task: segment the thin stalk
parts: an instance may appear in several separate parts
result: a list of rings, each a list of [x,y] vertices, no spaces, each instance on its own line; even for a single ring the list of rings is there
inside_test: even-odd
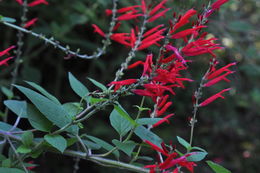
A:
[[[13,84],[14,85],[16,83],[18,75],[19,68],[21,63],[22,63],[21,59],[22,53],[23,44],[24,44],[23,40],[24,36],[23,32],[18,30],[17,36],[18,38],[17,44],[16,55],[14,69],[12,73],[12,78],[10,88],[11,93],[12,92],[14,88]],[[23,27],[26,22],[27,18],[26,17],[28,11],[27,0],[24,0],[22,7],[23,7],[22,12],[21,18],[21,22],[20,26]],[[8,114],[9,110],[6,106],[5,110],[4,114],[5,114],[3,121],[6,122],[7,122],[8,118]]]
[[[110,24],[109,31],[104,41],[103,40],[103,45],[101,48],[97,48],[97,50],[93,55],[81,54],[79,53],[79,49],[76,51],[71,51],[69,47],[71,46],[65,45],[67,46],[62,46],[60,42],[55,40],[54,39],[53,37],[49,38],[48,39],[45,35],[36,33],[32,31],[8,22],[0,21],[0,23],[17,30],[20,32],[18,33],[25,33],[44,41],[46,44],[50,44],[51,45],[55,48],[57,48],[64,52],[66,54],[70,56],[73,56],[78,57],[84,59],[91,59],[98,58],[102,55],[105,54],[107,46],[109,46],[111,43],[110,38],[113,33],[113,29],[116,23],[116,14],[117,4],[118,0],[113,0],[113,4],[112,17]]]
[[[24,169],[25,173],[29,173],[28,172],[24,164],[23,165],[23,161],[17,152],[15,147],[14,146],[12,142],[8,136],[5,136],[10,146],[15,154],[16,157],[23,169]]]

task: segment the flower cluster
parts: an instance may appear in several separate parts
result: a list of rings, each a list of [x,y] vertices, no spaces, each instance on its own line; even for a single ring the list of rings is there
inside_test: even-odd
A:
[[[46,5],[50,4],[45,0],[35,0],[29,3],[25,4],[23,0],[17,0],[15,1],[21,5],[24,5],[30,7],[32,7],[37,6],[42,4]],[[23,26],[24,28],[28,28],[35,24],[38,20],[38,18],[34,18],[26,22]]]
[[[178,156],[180,155],[176,152],[171,150],[175,149],[173,148],[175,147],[171,145],[171,146],[167,148],[163,142],[161,145],[162,148],[161,148],[149,141],[145,140],[146,143],[151,146],[153,150],[157,151],[159,154],[159,158],[158,163],[151,165],[144,166],[150,169],[150,173],[154,173],[159,170],[165,173],[168,172],[170,172],[170,170],[173,170],[173,173],[178,173],[180,168],[176,167],[178,165],[187,169],[191,172],[193,173],[194,166],[196,166],[197,165],[193,162],[188,161],[187,158],[188,157],[197,153],[189,153],[182,156]],[[163,161],[162,156],[163,158],[163,156],[167,158]]]
[[[10,47],[0,52],[0,57],[1,57],[5,55],[9,55],[9,51],[15,48],[15,46],[10,46]],[[7,57],[9,58],[5,58],[5,59],[0,61],[0,66],[4,65],[8,65],[7,62],[14,57]]]

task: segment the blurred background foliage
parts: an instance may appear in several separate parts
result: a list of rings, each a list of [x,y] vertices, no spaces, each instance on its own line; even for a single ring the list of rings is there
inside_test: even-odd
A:
[[[218,52],[221,66],[237,60],[236,73],[230,77],[232,81],[230,84],[223,83],[205,91],[203,96],[206,98],[221,90],[230,86],[234,89],[224,101],[218,100],[207,107],[199,109],[198,123],[196,124],[194,145],[200,146],[209,152],[208,158],[217,162],[236,173],[251,173],[260,172],[260,110],[260,30],[260,0],[230,0],[219,12],[210,17],[208,32],[217,37],[227,48]],[[24,36],[23,63],[19,71],[18,84],[25,85],[24,80],[36,82],[52,93],[63,102],[80,101],[70,88],[67,77],[69,71],[87,85],[90,91],[96,90],[86,77],[91,77],[105,84],[114,79],[115,72],[127,55],[128,49],[114,42],[109,48],[107,54],[98,59],[86,60],[75,58],[65,60],[62,52],[28,35]],[[102,44],[99,36],[94,33],[90,24],[94,23],[106,30],[109,24],[109,17],[105,16],[104,10],[112,7],[111,0],[80,0],[74,1],[64,0],[60,1],[49,0],[50,6],[39,6],[29,9],[28,20],[38,16],[39,20],[33,30],[38,33],[42,33],[47,36],[52,36],[64,44],[68,44],[74,50],[78,49],[89,54]],[[187,84],[186,90],[177,90],[177,95],[173,98],[174,106],[168,111],[176,113],[170,125],[163,125],[155,130],[166,142],[172,141],[177,144],[176,135],[188,139],[190,132],[188,120],[192,113],[191,95],[195,90],[203,73],[207,68],[208,57],[194,57],[188,76],[197,80],[191,84]],[[72,172],[74,163],[72,159],[53,154],[47,153],[34,162],[40,165],[35,172],[59,172],[66,173]],[[108,123],[108,116],[111,110],[109,107],[107,110],[100,112],[85,125],[89,134],[111,141],[115,133]],[[208,0],[197,1],[193,0],[169,0],[168,5],[176,12],[180,14],[191,8],[201,9],[203,4],[208,4]],[[21,14],[21,7],[13,0],[0,0],[0,15],[16,18],[18,22]],[[0,24],[0,50],[17,43],[16,31]],[[80,164],[79,172],[120,172],[122,171],[110,168],[103,168],[95,164],[83,160]],[[1,67],[0,78],[0,85],[8,88],[10,85],[11,73],[14,67],[12,62],[9,67]],[[140,98],[128,97],[120,100],[131,115],[137,111],[131,106],[140,104]],[[194,172],[210,172],[203,163],[196,168]],[[133,23],[124,23],[119,31],[128,32]],[[134,0],[120,1],[120,7],[134,4]],[[131,70],[125,76],[139,76],[137,71]],[[144,59],[144,52],[140,52],[135,59]],[[9,123],[13,123],[14,118],[10,112]],[[20,128],[30,128],[25,121]],[[7,98],[2,92],[0,96],[2,101]],[[157,25],[168,21],[158,20]],[[147,101],[146,105],[151,106],[152,101]],[[157,47],[149,50],[156,53]],[[1,111],[5,109],[1,103]]]

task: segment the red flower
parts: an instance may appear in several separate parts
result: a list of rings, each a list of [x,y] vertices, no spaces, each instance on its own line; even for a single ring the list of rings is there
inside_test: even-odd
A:
[[[164,16],[166,12],[170,10],[170,8],[168,8],[156,14],[148,19],[148,22],[152,22],[159,18],[159,17]]]
[[[138,81],[135,79],[128,79],[126,80],[118,81],[114,81],[109,84],[108,85],[108,86],[115,85],[114,92],[115,92],[123,86],[126,85],[130,85]]]
[[[161,120],[160,119],[157,123],[153,124],[152,128],[153,126],[153,128],[158,126],[165,122],[167,122],[169,124],[170,123],[168,119],[174,115],[173,113],[171,114],[170,114],[166,116]]]
[[[231,90],[231,88],[226,88],[228,89],[225,89],[218,93],[212,96],[205,100],[201,103],[198,105],[201,107],[205,106],[209,104],[218,98],[220,98],[224,99],[225,97],[221,95],[225,92]]]
[[[7,58],[3,60],[0,61],[0,66],[5,65],[7,66],[8,65],[7,62],[8,61],[14,57],[10,57],[8,58]]]
[[[21,5],[23,5],[23,1],[21,0],[17,0],[15,1]]]
[[[48,5],[49,3],[45,0],[36,0],[30,3],[27,4],[29,5],[27,6],[32,7],[42,4]]]
[[[228,72],[222,75],[211,80],[203,85],[205,87],[209,87],[221,81],[221,80],[225,80],[225,81],[229,82],[231,81],[227,79],[226,76],[235,72],[231,71],[229,72]]]
[[[28,28],[33,25],[37,22],[38,18],[33,18],[33,19],[27,22],[26,23],[24,26],[24,28]]]
[[[177,48],[170,45],[167,45],[166,48],[168,50],[170,50],[174,52],[175,53],[175,57],[181,62],[184,64],[186,64],[186,60],[182,57],[178,49]]]
[[[182,17],[181,15],[181,17],[177,23],[176,23],[171,31],[171,33],[175,32],[177,29],[186,24],[189,23],[189,19],[197,13],[197,11],[193,9],[188,10]]]
[[[92,24],[93,29],[94,27],[94,32],[95,32],[102,36],[103,37],[105,37],[105,33],[97,26],[98,25]]]
[[[188,29],[184,30],[173,35],[172,36],[171,38],[173,39],[177,39],[186,37],[187,36],[196,33],[194,32],[198,32],[196,31],[202,28],[204,28],[207,26],[198,26],[190,29]]]
[[[15,46],[10,46],[10,47],[0,52],[0,57],[6,55],[6,54],[9,55],[9,51],[15,48]]]
[[[152,16],[153,15],[158,11],[163,8],[165,8],[164,5],[167,1],[168,0],[164,0],[157,5],[150,11],[149,16]]]
[[[236,62],[232,62],[234,63],[231,63],[217,70],[214,68],[212,68],[210,72],[206,77],[206,79],[208,79],[209,80],[214,78],[218,76],[224,72],[231,72],[231,70],[227,69],[230,67],[236,65]]]
[[[218,0],[211,5],[212,10],[217,10],[225,3],[229,1],[230,0]]]
[[[166,151],[156,145],[151,142],[147,140],[145,140],[143,141],[152,147],[152,149],[153,149],[157,151],[166,156],[169,156],[168,151]]]

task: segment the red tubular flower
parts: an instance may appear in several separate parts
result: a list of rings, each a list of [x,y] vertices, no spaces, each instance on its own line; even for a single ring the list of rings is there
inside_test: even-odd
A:
[[[211,5],[212,10],[217,10],[225,3],[229,1],[230,0],[218,0]]]
[[[0,52],[0,57],[5,55],[9,55],[9,51],[15,48],[14,44],[13,46],[11,46],[8,48]]]
[[[24,26],[24,28],[28,28],[33,25],[38,21],[38,18],[33,18],[33,19],[27,22],[26,23]]]
[[[21,0],[17,0],[15,1],[21,5],[23,5],[23,1]]]
[[[49,3],[45,0],[36,0],[28,4],[29,7],[32,7],[42,4],[48,5]]]
[[[152,147],[152,149],[153,149],[157,151],[166,156],[169,156],[168,152],[163,150],[163,149],[159,147],[151,142],[147,140],[145,140],[143,141]]]
[[[136,38],[134,29],[131,29],[130,40],[131,47],[134,47],[135,46]]]
[[[174,115],[173,113],[171,114],[170,114],[166,116],[161,120],[154,124],[153,125],[152,127],[154,128],[162,124],[163,123],[167,122],[169,124],[170,123],[168,119]]]
[[[114,92],[115,92],[123,86],[128,85],[130,85],[138,81],[135,79],[128,79],[126,80],[118,81],[114,81],[109,84],[108,85],[108,86],[115,85]]]
[[[102,36],[103,37],[105,37],[105,33],[97,26],[98,25],[92,24],[93,29],[94,27],[94,32],[95,32]]]
[[[177,33],[171,36],[173,37],[170,38],[175,39],[184,38],[185,37],[192,34],[198,30],[202,28],[208,27],[206,26],[199,26],[189,29],[187,29],[183,31]]]
[[[191,9],[187,11],[179,20],[174,26],[172,30],[171,29],[171,33],[175,32],[177,29],[186,24],[190,21],[188,20],[197,13],[197,11],[193,9]]]
[[[205,100],[201,103],[198,105],[201,107],[205,106],[209,104],[218,98],[220,98],[224,99],[226,97],[222,96],[223,93],[228,91],[232,89],[230,88],[226,88],[228,89],[225,89],[214,95]]]
[[[231,80],[226,79],[226,76],[235,72],[231,71],[230,71],[222,75],[211,80],[203,85],[205,87],[209,87],[221,81],[222,80],[224,80],[228,82]]]
[[[153,15],[158,11],[163,8],[165,8],[164,5],[167,1],[168,0],[164,0],[157,5],[150,11],[149,16],[152,16]]]
[[[131,47],[130,38],[129,33],[114,33],[116,34],[112,34],[110,38],[115,41],[126,46]]]
[[[206,76],[206,79],[209,80],[214,78],[218,76],[224,72],[228,72],[232,71],[228,69],[230,67],[236,65],[236,62],[232,62],[234,63],[231,63],[217,70],[215,68],[211,69],[210,73]]]
[[[168,50],[170,50],[174,52],[176,56],[177,59],[185,65],[186,65],[186,61],[187,62],[183,57],[183,55],[182,57],[178,49],[177,48],[170,45],[167,45],[166,48]]]
[[[142,6],[141,4],[142,12],[145,14],[147,10],[145,0],[142,0],[141,2]]]
[[[162,114],[166,112],[166,111],[172,104],[172,102],[167,102],[161,109],[156,111],[157,118],[158,117],[162,115]]]
[[[138,17],[143,16],[143,14],[136,14],[136,12],[129,12],[131,13],[127,13],[122,15],[117,18],[118,21],[127,20],[129,20],[134,19]]]
[[[14,57],[9,57],[5,59],[0,61],[0,66],[4,65],[8,66],[7,62]]]
[[[213,56],[216,57],[216,56],[213,52],[213,50],[220,49],[222,49],[222,47],[218,46],[220,44],[216,44],[212,41],[216,40],[216,38],[213,38],[205,40],[203,37],[200,38],[186,45],[182,50],[183,54],[187,56],[194,56],[209,53]]]
[[[159,18],[160,17],[164,16],[166,12],[170,10],[170,8],[168,8],[156,14],[148,19],[148,22],[152,22]]]

